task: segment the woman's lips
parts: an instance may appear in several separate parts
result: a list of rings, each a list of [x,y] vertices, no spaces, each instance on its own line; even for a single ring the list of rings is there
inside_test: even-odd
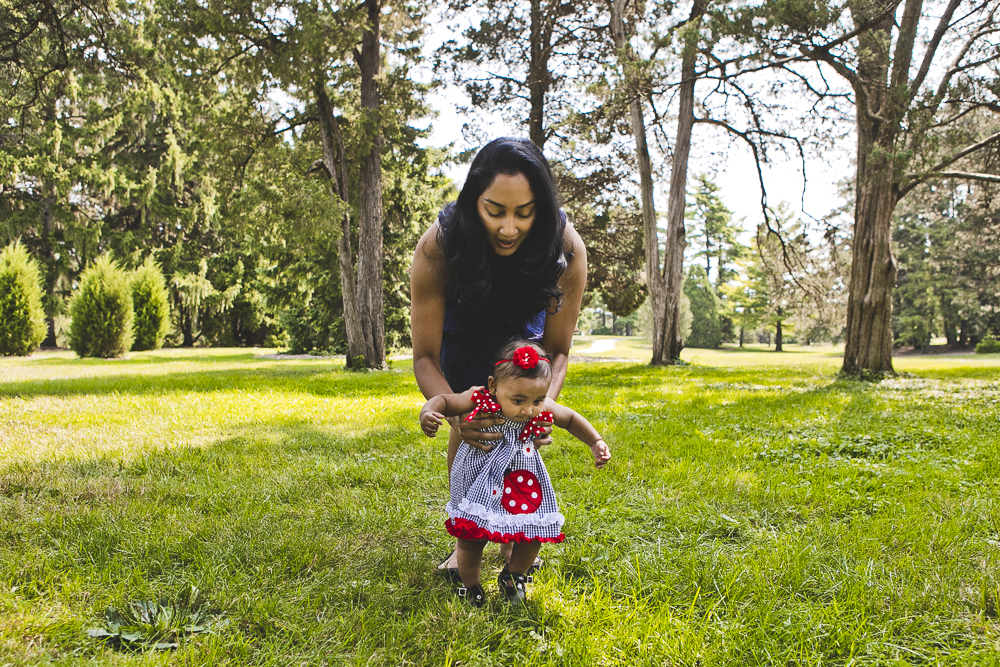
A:
[[[516,243],[517,239],[506,241],[501,239],[497,239],[497,242],[500,247],[507,249],[514,247]]]

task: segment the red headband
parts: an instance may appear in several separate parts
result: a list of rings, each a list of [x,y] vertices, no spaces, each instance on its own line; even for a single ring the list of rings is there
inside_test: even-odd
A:
[[[524,369],[530,369],[536,367],[539,361],[544,361],[547,363],[551,363],[548,359],[540,357],[535,349],[529,346],[523,346],[516,349],[511,359],[503,359],[496,362],[495,366],[506,362],[510,362]]]

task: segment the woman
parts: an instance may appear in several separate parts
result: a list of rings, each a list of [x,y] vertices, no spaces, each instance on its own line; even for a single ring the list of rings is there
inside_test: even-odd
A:
[[[538,341],[551,357],[552,380],[546,396],[554,404],[565,379],[570,349],[586,283],[587,261],[583,241],[560,210],[554,177],[541,151],[527,139],[499,138],[479,150],[456,202],[447,206],[417,244],[411,269],[411,328],[414,375],[425,398],[447,393],[460,393],[472,386],[485,386],[498,351],[510,340],[522,338]],[[486,452],[500,435],[480,431],[501,422],[500,418],[451,419],[447,458],[449,473],[460,442],[464,440]],[[551,423],[544,437],[536,440],[536,447],[551,443]],[[458,565],[449,559],[441,568],[453,571]],[[510,562],[511,571],[526,571],[518,564]]]

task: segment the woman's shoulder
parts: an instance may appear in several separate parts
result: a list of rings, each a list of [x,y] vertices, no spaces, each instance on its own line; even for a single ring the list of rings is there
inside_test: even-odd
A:
[[[444,253],[439,242],[439,222],[435,221],[424,233],[417,242],[412,264],[412,268],[423,274],[429,274],[435,276],[435,281],[447,285],[449,274]]]
[[[573,226],[571,222],[567,221],[563,233],[563,249],[567,256],[574,259],[581,258],[586,261],[586,248],[581,236]]]

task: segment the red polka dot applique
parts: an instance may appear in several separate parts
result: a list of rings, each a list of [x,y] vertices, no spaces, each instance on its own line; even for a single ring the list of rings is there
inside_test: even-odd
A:
[[[536,512],[542,503],[541,489],[536,476],[527,470],[516,470],[508,473],[505,477],[501,504],[504,510],[512,514],[524,514]]]

